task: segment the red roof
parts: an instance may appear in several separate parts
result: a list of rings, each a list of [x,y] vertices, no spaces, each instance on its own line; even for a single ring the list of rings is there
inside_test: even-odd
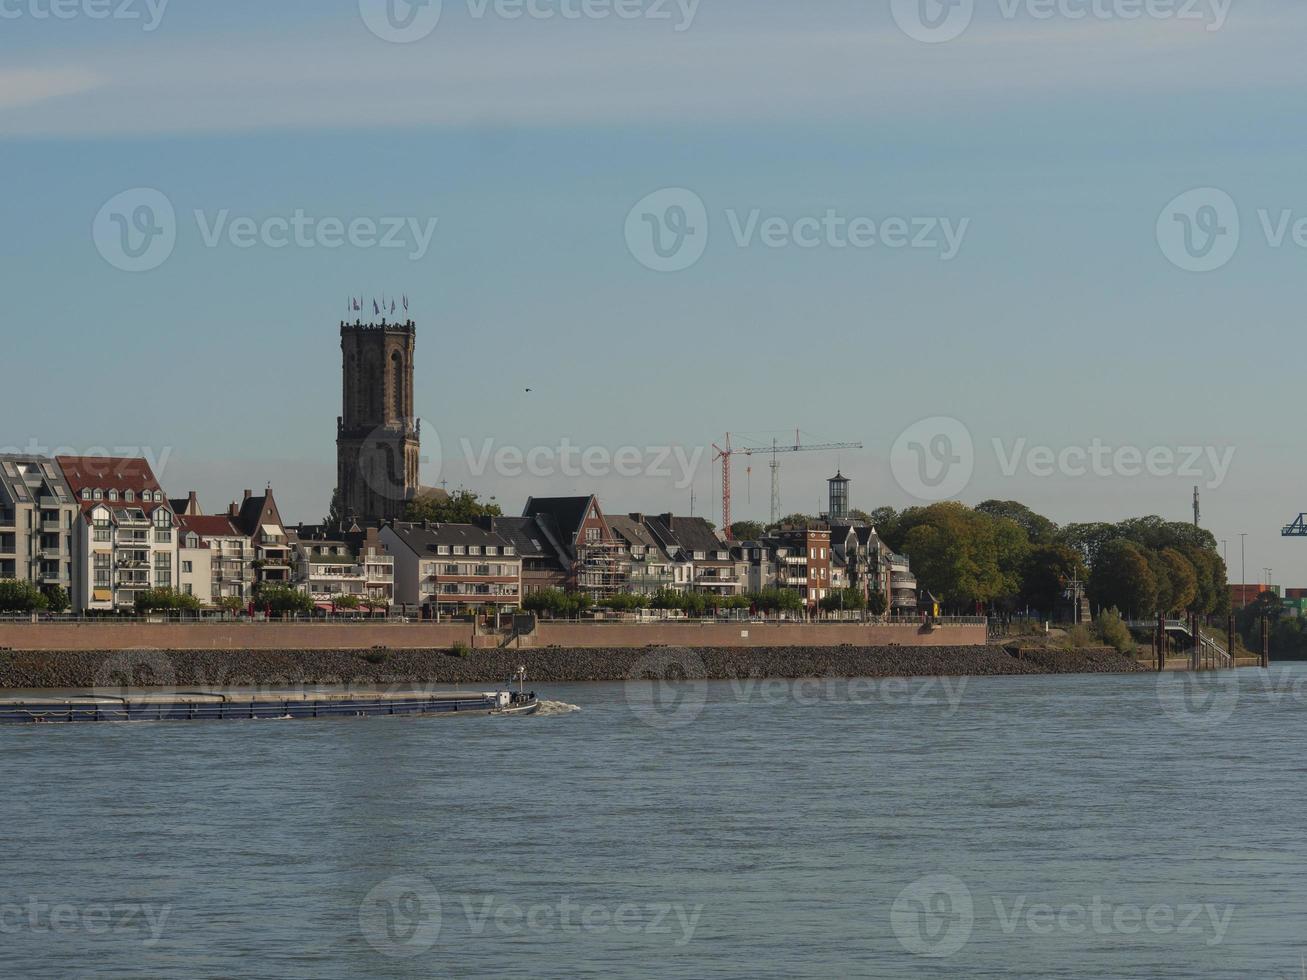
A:
[[[244,536],[233,527],[230,519],[224,515],[187,516],[179,515],[177,521],[182,534],[193,532],[205,538]]]
[[[96,505],[107,501],[81,500],[83,490],[117,491],[120,497],[126,491],[132,490],[138,499],[133,503],[149,513],[164,502],[144,501],[139,498],[146,491],[161,492],[161,488],[147,460],[143,458],[127,458],[100,456],[60,456],[56,459],[73,494],[79,499],[83,510],[88,510]]]

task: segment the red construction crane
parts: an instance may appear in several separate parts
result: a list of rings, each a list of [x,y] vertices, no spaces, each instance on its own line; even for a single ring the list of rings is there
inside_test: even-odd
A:
[[[790,446],[780,445],[775,439],[770,447],[732,447],[731,434],[727,432],[723,445],[712,444],[715,452],[714,461],[722,461],[722,518],[726,540],[734,540],[731,528],[731,458],[737,454],[749,456],[765,454],[772,454],[772,495],[771,518],[774,523],[778,519],[779,499],[779,462],[776,457],[782,453],[788,453],[852,449],[859,450],[863,448],[862,442],[846,442],[802,445],[800,432],[796,429],[794,445]]]

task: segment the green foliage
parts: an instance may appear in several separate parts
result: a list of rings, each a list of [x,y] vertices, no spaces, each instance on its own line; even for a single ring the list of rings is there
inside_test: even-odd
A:
[[[601,600],[597,605],[616,611],[634,611],[649,608],[651,600],[649,596],[629,593],[619,593]]]
[[[978,512],[956,502],[944,502],[921,508],[911,508],[900,516],[898,531],[904,532],[902,547],[920,583],[949,606],[964,607],[978,601],[986,603],[1018,594],[1021,583],[1021,571],[1029,550],[1029,543],[1024,531],[1011,520]]]
[[[797,528],[806,528],[819,522],[817,517],[800,513],[792,513],[779,519],[772,527],[778,527],[787,526]]]
[[[452,644],[451,653],[455,656],[462,658],[467,658],[471,656],[472,652],[470,647],[464,641],[456,641]]]
[[[1166,548],[1160,554],[1170,582],[1170,605],[1162,611],[1174,613],[1191,608],[1197,599],[1198,593],[1197,574],[1193,565],[1181,552],[1174,548]]]
[[[738,521],[731,524],[732,535],[736,541],[747,541],[756,540],[764,536],[766,529],[765,525],[756,521]]]
[[[819,601],[819,607],[825,612],[854,611],[861,611],[867,607],[867,600],[859,589],[848,588],[827,595]]]
[[[335,595],[331,600],[333,607],[338,610],[357,610],[361,608],[363,604],[358,596],[347,594]]]
[[[157,588],[138,593],[135,600],[135,609],[138,614],[146,614],[156,612],[185,611],[197,611],[200,607],[200,601],[195,597],[170,588]]]
[[[1092,569],[1089,582],[1089,595],[1097,605],[1125,610],[1135,614],[1147,614],[1158,609],[1158,582],[1145,552],[1138,545],[1123,539],[1115,539],[1103,544]]]
[[[773,613],[781,612],[796,613],[802,612],[805,605],[804,600],[800,593],[792,589],[768,588],[747,597],[760,612]]]
[[[10,612],[27,613],[45,610],[48,605],[48,598],[31,583],[15,580],[0,580],[0,612]]]
[[[71,605],[71,600],[67,591],[58,585],[44,586],[42,591],[47,603],[47,611],[57,614],[67,612]]]
[[[469,524],[479,517],[493,517],[502,516],[502,511],[498,504],[481,502],[477,495],[468,490],[458,490],[447,498],[435,495],[424,496],[410,502],[406,509],[404,521],[415,522],[429,521],[439,523]]]
[[[1090,629],[1084,624],[1077,624],[1067,631],[1065,642],[1070,649],[1083,649],[1094,644],[1094,636]]]
[[[868,611],[875,616],[883,616],[888,611],[889,605],[888,597],[880,590],[871,593],[868,599]]]
[[[1077,581],[1083,584],[1087,582],[1088,571],[1079,551],[1067,544],[1050,543],[1035,545],[1029,552],[1023,565],[1021,595],[1025,603],[1047,616],[1051,615],[1058,601]]]
[[[1116,608],[1100,612],[1094,624],[1095,631],[1099,639],[1104,643],[1114,648],[1122,654],[1131,655],[1135,652],[1136,644],[1132,635]]]
[[[566,592],[556,589],[546,589],[528,595],[523,599],[522,607],[524,611],[556,617],[573,617],[590,608],[593,604],[589,596],[582,593]]]
[[[995,518],[1007,519],[1021,527],[1031,544],[1048,544],[1053,541],[1058,529],[1055,523],[1016,501],[987,500],[977,506],[976,511]]]
[[[218,599],[215,604],[218,609],[233,613],[240,613],[246,609],[246,604],[244,600],[236,596],[223,596]]]
[[[314,609],[314,603],[309,595],[297,589],[275,584],[263,583],[256,587],[255,596],[255,606],[265,609],[270,613],[278,615],[311,613]]]

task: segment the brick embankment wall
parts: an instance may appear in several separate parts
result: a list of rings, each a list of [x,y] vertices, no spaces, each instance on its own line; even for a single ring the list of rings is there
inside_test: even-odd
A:
[[[479,648],[497,648],[499,636],[477,635],[470,623],[277,623],[211,622],[192,624],[153,624],[129,622],[0,623],[0,649],[27,650],[358,650],[381,646],[396,650],[448,649],[457,643]],[[550,647],[610,649],[659,646],[753,648],[763,647],[910,646],[980,646],[987,642],[985,625],[951,625],[928,629],[917,624],[891,625],[848,623],[725,624],[715,623],[587,624],[543,622],[534,633],[513,643],[523,649]]]
[[[1108,650],[1016,656],[1000,647],[871,648],[823,647],[732,649],[668,647],[648,650],[598,649],[477,650],[462,658],[441,650],[161,651],[21,651],[0,653],[0,688],[111,689],[117,687],[168,687],[197,690],[242,686],[282,688],[324,684],[375,685],[461,684],[502,685],[520,664],[527,668],[529,685],[538,690],[551,683],[571,681],[617,681],[633,678],[759,678],[957,676],[1091,672],[1129,672],[1142,668]]]

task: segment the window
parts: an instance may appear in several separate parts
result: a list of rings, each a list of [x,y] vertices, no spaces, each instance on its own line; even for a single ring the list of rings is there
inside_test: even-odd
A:
[[[124,494],[124,500],[128,502],[135,502],[135,493],[131,489],[127,489]],[[148,494],[146,498],[148,500]]]
[[[84,488],[81,492],[81,499],[86,500],[91,500],[91,490],[88,488]]]
[[[99,500],[103,499],[103,494],[102,490],[97,488],[93,492],[93,496],[95,500]]]
[[[449,546],[445,545],[439,545],[437,548],[437,554],[446,556],[450,554],[450,550]]]
[[[184,574],[189,574],[193,573],[193,561],[183,561],[181,564],[181,569]]]
[[[481,550],[480,546],[468,546],[468,555],[481,555]]]
[[[108,491],[108,499],[111,501],[118,501],[118,492],[115,488]]]
[[[193,595],[193,587],[190,583],[183,584],[183,593],[188,596]]]
[[[110,555],[107,553],[96,553],[93,558],[94,574],[94,583],[97,588],[108,588],[110,585]]]
[[[453,546],[453,555],[464,555],[466,552],[465,546]]]
[[[485,546],[485,554],[488,556],[492,556],[497,555],[498,551],[497,547],[493,546]]]
[[[594,542],[599,540],[601,533],[600,529],[591,527],[586,529],[585,538],[587,542]]]

